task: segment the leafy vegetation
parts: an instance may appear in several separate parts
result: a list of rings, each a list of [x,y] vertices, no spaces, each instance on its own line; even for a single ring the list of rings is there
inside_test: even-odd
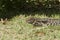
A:
[[[37,11],[42,12],[40,11],[47,12],[48,12],[48,10],[51,12],[55,11],[56,13],[57,11],[60,12],[60,1],[58,0],[0,0],[0,18],[10,18],[16,15],[19,15],[19,12],[23,12],[21,11],[25,12],[23,11],[28,12],[33,12]],[[47,13],[50,14],[52,13]],[[45,13],[44,12],[44,14],[45,14]]]

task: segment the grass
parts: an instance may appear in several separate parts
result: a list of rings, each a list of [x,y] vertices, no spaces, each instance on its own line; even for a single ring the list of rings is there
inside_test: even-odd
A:
[[[6,25],[2,25],[4,24],[0,23],[0,40],[60,40],[60,26],[55,26],[41,27],[34,27],[33,25],[26,23],[26,19],[30,17],[31,17],[31,15],[26,17],[24,16],[26,15],[18,15],[20,16],[16,16],[11,19],[11,20],[6,22]],[[43,18],[47,18],[47,16],[43,15],[39,15],[37,14],[33,17]],[[60,16],[58,15],[53,16],[52,14],[52,18],[59,18]]]

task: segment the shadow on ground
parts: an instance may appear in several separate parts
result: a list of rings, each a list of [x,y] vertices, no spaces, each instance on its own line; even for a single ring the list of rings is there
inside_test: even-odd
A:
[[[4,18],[6,18],[10,19],[17,15],[21,15],[20,14],[27,16],[31,15],[34,16],[35,14],[42,15],[43,14],[49,17],[51,17],[51,15],[59,14],[60,16],[60,10],[52,9],[42,9],[38,10],[13,10],[5,12],[6,11],[0,12],[0,18],[6,19]]]

